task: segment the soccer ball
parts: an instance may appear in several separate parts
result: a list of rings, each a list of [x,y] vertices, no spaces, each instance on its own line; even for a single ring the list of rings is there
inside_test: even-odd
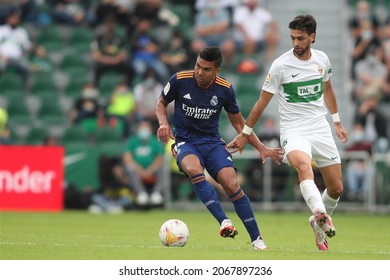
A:
[[[170,219],[165,222],[161,227],[159,232],[159,236],[161,241],[164,246],[171,247],[182,247],[186,245],[189,239],[189,230],[187,226],[183,221],[176,219]]]

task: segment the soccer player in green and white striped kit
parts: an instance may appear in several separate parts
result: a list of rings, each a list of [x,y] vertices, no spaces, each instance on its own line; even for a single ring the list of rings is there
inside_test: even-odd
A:
[[[347,133],[340,120],[337,103],[330,79],[333,71],[328,57],[324,52],[310,48],[316,38],[316,19],[310,15],[298,15],[289,23],[290,35],[293,48],[283,54],[273,62],[263,85],[259,99],[254,106],[243,129],[228,146],[233,152],[242,151],[255,124],[274,95],[277,95],[279,106],[280,120],[281,144],[284,150],[284,162],[290,165],[297,171],[301,192],[312,213],[309,222],[314,232],[317,246],[319,250],[328,250],[328,244],[327,237],[332,237],[337,233],[332,221],[331,216],[336,207],[343,189],[341,165],[341,160],[326,116],[329,110],[332,117],[338,138],[344,143],[348,141]],[[314,176],[312,168],[312,160],[320,170],[326,186],[325,191],[321,194],[314,181]]]

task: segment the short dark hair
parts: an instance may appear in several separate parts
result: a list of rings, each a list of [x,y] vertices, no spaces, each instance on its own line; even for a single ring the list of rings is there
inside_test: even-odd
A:
[[[205,48],[199,52],[199,57],[209,62],[214,62],[214,64],[216,68],[220,68],[222,64],[222,54],[219,48],[215,46],[211,46]]]
[[[307,14],[305,15],[299,15],[294,18],[289,24],[289,29],[295,30],[299,30],[307,32],[310,36],[312,33],[316,33],[316,29],[317,25],[315,18],[311,15]]]

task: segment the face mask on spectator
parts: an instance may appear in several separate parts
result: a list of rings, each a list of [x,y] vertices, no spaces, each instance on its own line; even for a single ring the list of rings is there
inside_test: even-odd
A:
[[[145,127],[139,129],[137,134],[140,139],[145,141],[150,139],[151,134],[151,130],[149,128]]]

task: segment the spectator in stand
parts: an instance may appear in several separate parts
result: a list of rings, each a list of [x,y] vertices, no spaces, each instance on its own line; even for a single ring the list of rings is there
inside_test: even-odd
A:
[[[125,39],[117,34],[117,20],[112,16],[108,16],[104,22],[104,29],[102,34],[97,36],[95,40],[92,44],[92,57],[94,64],[94,85],[98,87],[101,76],[108,71],[116,71],[125,76],[127,85],[131,85],[134,73],[133,69],[130,62]]]
[[[134,96],[129,87],[125,82],[121,82],[115,87],[108,103],[106,110],[107,117],[110,123],[115,120],[121,122],[123,125],[123,136],[127,138],[131,131],[131,125],[135,119],[135,115],[136,105]]]
[[[99,119],[104,120],[104,110],[99,103],[98,98],[98,91],[92,83],[88,83],[84,85],[81,95],[74,103],[73,107],[70,112],[70,123],[76,125],[81,125],[89,132],[94,132],[97,130]]]
[[[379,47],[381,44],[380,37],[376,29],[379,23],[375,18],[364,12],[364,15],[360,15],[359,20],[352,20],[350,24],[350,30],[351,28],[353,42],[352,51],[351,78],[356,79],[355,72],[355,66],[358,61],[364,59],[370,47]]]
[[[373,152],[382,153],[386,153],[389,149],[389,141],[387,129],[387,123],[386,119],[383,115],[378,108],[378,95],[370,95],[365,98],[359,107],[355,115],[354,120],[354,125],[360,125],[364,130],[364,139],[366,142],[371,144],[373,148]]]
[[[123,156],[123,160],[127,174],[130,179],[131,184],[136,191],[137,195],[136,201],[139,206],[146,206],[150,204],[154,206],[162,205],[164,199],[162,193],[163,182],[162,178],[163,174],[164,148],[152,131],[151,123],[146,119],[139,121],[137,127],[137,131],[136,135],[130,137],[127,143],[125,152]]]
[[[194,32],[195,34],[195,40],[194,44],[197,46],[194,52],[209,46],[218,46],[221,50],[224,56],[225,68],[230,68],[235,48],[235,44],[231,37],[231,32],[230,28],[229,15],[226,9],[222,9],[219,5],[219,0],[210,0],[205,3],[203,8],[197,13],[195,20]]]
[[[15,69],[20,75],[24,86],[27,87],[29,82],[30,74],[30,67],[28,59],[28,54],[36,52],[40,47],[33,45],[29,38],[29,35],[25,28],[20,26],[21,16],[20,10],[14,7],[8,14],[6,20],[6,24],[0,26],[0,75],[9,68]]]
[[[260,6],[260,0],[245,0],[243,5],[238,6],[235,10],[233,19],[235,28],[235,32],[234,36],[238,50],[242,51],[246,54],[252,55],[253,54],[265,51],[267,61],[270,61],[274,58],[279,38],[277,25],[273,18],[272,14],[264,8]]]
[[[100,187],[98,191],[91,195],[91,200],[92,204],[88,207],[89,213],[98,214],[105,212],[112,214],[119,214],[131,208],[133,204],[133,198],[134,192],[130,184],[130,180],[124,169],[120,159],[113,157],[102,156],[99,160],[99,175]]]
[[[355,64],[355,69],[356,83],[353,96],[353,100],[360,102],[368,96],[375,95],[380,99],[382,98],[386,85],[385,83],[387,75],[388,75],[386,67],[383,63],[383,51],[381,47],[376,47],[373,45],[368,49],[366,57]]]
[[[161,82],[165,80],[168,75],[168,70],[160,58],[160,48],[157,42],[149,35],[152,25],[151,21],[147,20],[141,20],[138,24],[135,36],[132,40],[133,43],[132,48],[133,59],[132,61],[135,72],[137,76],[143,76],[150,68],[155,72],[157,80]]]
[[[187,50],[187,43],[182,34],[179,30],[175,30],[170,41],[161,52],[161,60],[167,67],[169,71],[169,75],[172,75],[177,72],[190,66],[188,64],[189,56]]]
[[[369,173],[367,161],[363,158],[353,157],[351,159],[347,159],[346,164],[346,170],[347,192],[346,196],[348,200],[354,201],[357,200],[362,202],[366,190],[368,171]],[[346,148],[346,152],[366,152],[370,157],[372,152],[372,144],[365,140],[365,135],[364,128],[359,124],[355,124],[352,131],[351,136],[351,145]]]
[[[365,0],[361,0],[357,2],[356,6],[356,10],[353,16],[350,21],[350,27],[353,35],[358,35],[359,33],[359,28],[363,23],[367,21],[371,23],[376,37],[379,38],[381,37],[380,24],[380,22],[376,16],[375,13],[372,12],[370,3]]]
[[[71,25],[74,26],[78,26],[83,25],[87,23],[87,14],[91,4],[89,0],[48,0],[49,5],[51,6],[51,10],[50,15],[55,22]]]
[[[155,103],[159,97],[163,88],[163,86],[156,78],[155,72],[152,70],[148,70],[145,74],[142,81],[134,87],[134,92],[136,103],[136,116],[137,120],[141,120],[147,118],[152,122],[153,131],[156,131],[158,124],[157,118],[155,112]]]
[[[99,25],[103,23],[105,18],[110,15],[113,15],[117,20],[120,25],[125,26],[129,23],[129,18],[134,8],[136,0],[100,0],[96,7],[93,25]]]

